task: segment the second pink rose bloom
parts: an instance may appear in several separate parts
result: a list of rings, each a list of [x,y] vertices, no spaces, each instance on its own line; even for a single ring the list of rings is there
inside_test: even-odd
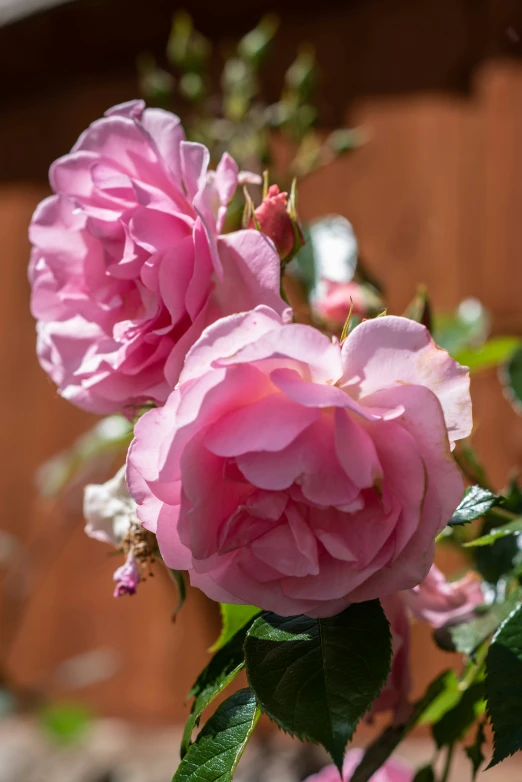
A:
[[[208,172],[209,152],[203,145],[187,142],[178,117],[161,109],[146,109],[140,100],[112,108],[81,135],[71,152],[52,165],[49,179],[55,194],[41,203],[32,218],[30,236],[33,247],[30,271],[32,313],[38,320],[38,355],[42,365],[60,389],[61,395],[83,408],[98,413],[122,411],[132,414],[135,407],[148,402],[162,405],[177,380],[187,351],[208,324],[225,315],[264,303],[282,312],[285,306],[280,297],[280,261],[272,241],[254,229],[221,235],[227,208],[239,182],[236,163],[225,153],[215,172]]]
[[[426,328],[408,319],[388,316],[367,321],[355,328],[341,346],[312,327],[285,322],[278,313],[263,306],[253,311],[225,318],[209,327],[188,354],[178,385],[163,408],[151,411],[138,422],[128,460],[127,481],[143,524],[155,533],[166,565],[189,572],[191,581],[213,599],[233,603],[250,603],[283,615],[331,616],[352,602],[373,599],[415,586],[425,578],[433,562],[435,537],[447,523],[462,496],[463,481],[450,452],[455,441],[472,430],[468,372],[434,344]]]

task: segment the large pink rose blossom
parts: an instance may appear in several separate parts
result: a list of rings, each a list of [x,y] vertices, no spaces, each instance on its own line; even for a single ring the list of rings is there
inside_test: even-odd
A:
[[[80,137],[69,154],[53,163],[49,178],[55,194],[38,205],[31,224],[30,237],[34,246],[30,268],[33,314],[38,320],[38,353],[41,364],[58,386],[62,395],[79,406],[98,413],[124,410],[148,402],[163,403],[177,380],[186,352],[207,325],[224,315],[266,304],[280,311],[285,307],[279,296],[280,262],[272,242],[254,229],[220,236],[228,205],[239,181],[236,163],[225,153],[215,172],[208,172],[209,152],[203,145],[186,141],[178,117],[159,109],[146,109],[140,100],[109,109],[104,118],[93,123]]]
[[[384,765],[370,778],[369,782],[412,782],[414,775],[413,770],[400,760],[393,757],[386,761]],[[361,761],[364,754],[363,750],[359,749],[352,749],[346,753],[343,767],[342,782],[350,782],[353,774]],[[340,777],[339,772],[334,765],[328,765],[319,772],[307,778],[304,782],[340,782]]]
[[[426,622],[436,629],[461,623],[472,617],[476,608],[484,603],[484,597],[478,577],[473,573],[469,573],[463,578],[457,581],[448,582],[443,574],[434,564],[424,581],[403,595],[404,601],[414,616],[419,619]]]
[[[189,570],[191,581],[213,599],[233,603],[250,603],[283,615],[333,616],[352,602],[368,600],[415,586],[426,577],[434,558],[434,538],[447,523],[462,496],[463,483],[450,451],[455,440],[468,434],[472,425],[468,372],[435,345],[425,327],[404,318],[388,316],[367,321],[355,328],[341,346],[310,326],[286,323],[278,314],[263,305],[253,311],[225,318],[208,328],[189,352],[178,384],[163,408],[147,412],[137,424],[128,459],[127,482],[143,524],[156,535],[167,566]]]

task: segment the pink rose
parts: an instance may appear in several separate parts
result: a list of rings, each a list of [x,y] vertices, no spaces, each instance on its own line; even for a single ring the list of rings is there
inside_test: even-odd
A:
[[[267,195],[255,211],[255,217],[250,222],[250,228],[254,228],[256,223],[262,232],[272,239],[281,260],[285,262],[295,250],[296,236],[294,225],[297,225],[288,212],[288,192],[280,192],[278,185],[273,185],[269,187]]]
[[[386,682],[379,696],[373,705],[369,715],[370,720],[377,713],[393,710],[395,724],[404,724],[410,717],[412,708],[409,699],[411,687],[410,658],[410,624],[403,596],[408,592],[398,592],[383,598],[382,605],[390,624],[392,639],[392,658],[391,669]]]
[[[476,608],[484,603],[484,598],[481,588],[480,582],[475,574],[469,573],[461,580],[453,582],[448,582],[443,574],[434,564],[423,582],[403,595],[404,601],[415,617],[430,624],[435,629],[460,623],[472,617]]]
[[[248,313],[227,317],[207,328],[188,354],[178,385],[162,409],[149,411],[138,422],[128,458],[127,482],[140,519],[149,530],[156,532],[161,553],[169,567],[189,570],[191,581],[213,599],[233,603],[250,603],[283,615],[331,616],[353,602],[368,600],[415,586],[426,577],[434,558],[434,538],[447,523],[462,496],[463,481],[449,450],[456,439],[466,436],[472,427],[468,372],[434,344],[426,328],[408,319],[388,316],[369,320],[356,327],[341,346],[310,326],[289,323],[263,305]]]
[[[399,759],[392,757],[370,778],[370,782],[412,782],[415,773]],[[363,757],[364,753],[362,749],[351,749],[346,754],[343,766],[342,782],[350,782],[352,776]],[[308,777],[304,782],[340,782],[339,776],[339,772],[334,765],[329,765],[324,768],[318,773]]]
[[[255,229],[220,236],[229,202],[237,186],[238,174],[236,163],[225,153],[215,172],[207,172],[209,153],[205,146],[185,141],[179,119],[167,111],[145,108],[142,101],[134,101],[109,110],[105,117],[93,123],[80,137],[70,153],[51,165],[50,182],[56,194],[43,201],[36,210],[29,230],[33,248],[29,274],[32,287],[32,311],[38,321],[38,353],[41,364],[56,383],[62,395],[79,406],[98,413],[122,410],[151,401],[161,405],[177,380],[186,352],[205,327],[220,317],[264,303],[280,311],[285,307],[279,295],[280,261],[270,241]]]

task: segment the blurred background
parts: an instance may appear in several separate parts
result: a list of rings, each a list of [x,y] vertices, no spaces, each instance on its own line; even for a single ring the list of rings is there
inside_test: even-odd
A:
[[[491,333],[522,337],[522,9],[520,0],[327,0],[312,5],[292,0],[224,0],[220,3],[188,0],[183,5],[207,43],[195,46],[210,73],[218,73],[216,86],[171,72],[177,53],[165,54],[176,6],[171,0],[0,0],[0,242],[3,274],[0,289],[0,503],[0,715],[0,782],[168,780],[176,762],[179,731],[189,711],[183,702],[190,685],[208,659],[207,650],[219,632],[219,613],[200,593],[190,591],[182,612],[172,621],[177,595],[158,567],[133,599],[111,599],[114,561],[103,547],[84,536],[81,509],[81,475],[60,497],[41,497],[34,477],[39,466],[93,426],[95,419],[60,399],[35,359],[35,327],[29,311],[27,226],[36,204],[48,194],[48,164],[69,150],[81,131],[111,105],[146,94],[152,102],[174,109],[183,119],[196,113],[201,90],[218,90],[221,65],[243,36],[270,11],[272,48],[255,79],[260,101],[279,108],[257,116],[274,169],[306,173],[299,186],[299,213],[304,222],[335,212],[351,220],[366,270],[382,284],[390,313],[402,313],[421,282],[426,284],[435,309],[452,313],[463,299],[475,296],[490,313]],[[522,422],[503,395],[494,369],[474,376],[475,445],[497,489],[522,460]],[[299,748],[265,724],[241,771],[246,779],[299,780],[325,762],[317,750]],[[458,657],[437,650],[426,627],[414,629],[414,695],[440,670],[459,663]],[[297,58],[303,74],[312,58],[316,114],[293,104],[289,95],[300,74],[288,77],[281,102],[282,79]],[[234,67],[221,80],[232,101],[227,110],[229,124],[239,111],[245,74]],[[421,732],[403,751],[417,763],[429,760],[432,743]],[[521,780],[522,766],[516,761],[488,772],[490,781]],[[266,151],[242,147],[237,155],[266,162]],[[383,721],[359,730],[357,743],[366,743]],[[448,571],[463,566],[445,554],[440,564]],[[470,778],[465,765],[456,769],[454,782]],[[96,466],[103,480],[110,464],[102,460]],[[210,132],[193,122],[195,136]]]

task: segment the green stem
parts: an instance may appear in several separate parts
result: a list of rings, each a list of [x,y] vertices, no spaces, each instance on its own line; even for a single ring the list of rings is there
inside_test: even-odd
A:
[[[465,692],[477,679],[481,675],[489,649],[489,643],[487,640],[479,647],[474,656],[470,661],[469,669],[459,683],[459,688],[460,692]]]
[[[489,510],[487,514],[490,517],[497,519],[505,524],[506,523],[520,518],[520,514],[517,514],[504,508],[494,507]]]
[[[441,778],[441,782],[448,782],[455,747],[455,743],[451,743],[448,747],[445,764],[442,777]]]

